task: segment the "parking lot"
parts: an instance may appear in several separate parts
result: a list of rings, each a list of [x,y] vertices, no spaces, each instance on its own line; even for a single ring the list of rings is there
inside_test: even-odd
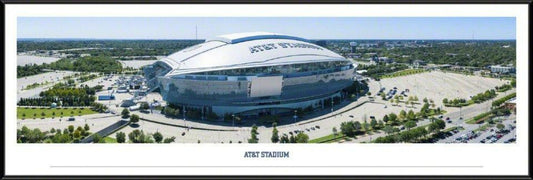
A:
[[[482,124],[463,124],[464,130],[459,130],[451,132],[451,136],[450,136],[437,142],[441,143],[510,143],[514,141],[507,141],[516,137],[516,116],[512,115],[507,117],[500,117],[503,119],[502,123],[505,128],[501,130],[497,129],[495,124],[487,128],[483,131],[478,130],[481,128]]]
[[[409,92],[407,95],[417,96],[420,100],[426,98],[434,100],[437,107],[443,106],[442,99],[446,98],[451,99],[458,98],[471,99],[469,97],[477,94],[509,82],[510,81],[491,78],[486,78],[478,76],[469,76],[453,73],[447,73],[439,71],[432,71],[430,72],[392,78],[381,79],[381,85],[388,91],[394,87],[397,87],[401,91],[409,88]],[[378,93],[374,89],[373,94]]]

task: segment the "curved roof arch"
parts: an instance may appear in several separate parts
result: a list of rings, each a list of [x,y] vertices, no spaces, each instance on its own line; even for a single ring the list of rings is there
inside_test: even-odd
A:
[[[271,33],[256,32],[252,33],[243,33],[224,35],[206,40],[206,42],[182,50],[172,54],[158,61],[168,64],[173,70],[166,75],[169,76],[197,72],[202,72],[214,70],[220,70],[249,67],[254,67],[301,63],[321,62],[328,61],[347,61],[345,58],[327,49],[314,44],[308,43],[305,39],[297,37]]]

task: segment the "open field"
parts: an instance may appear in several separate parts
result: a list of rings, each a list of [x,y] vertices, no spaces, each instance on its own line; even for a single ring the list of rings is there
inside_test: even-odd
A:
[[[17,79],[17,101],[21,98],[26,98],[38,96],[41,91],[43,91],[57,83],[63,81],[63,77],[71,75],[72,75],[76,72],[68,71],[57,71],[53,72],[49,72],[31,76],[20,78]],[[31,89],[26,90],[22,90],[25,88],[30,85],[35,83],[43,83],[47,85],[45,85],[36,87]]]
[[[23,66],[27,64],[35,64],[39,65],[44,63],[48,63],[49,64],[56,61],[60,59],[61,58],[49,57],[34,56],[28,55],[18,55],[17,58],[17,65],[19,66]]]
[[[92,114],[98,113],[88,108],[82,108],[84,109],[78,108],[35,108],[35,109],[27,107],[17,107],[17,118],[20,119],[24,118],[28,120],[32,119],[35,117],[37,119],[44,118],[59,117],[63,116],[64,117],[76,116]],[[41,114],[44,113],[44,116]],[[60,114],[63,113],[63,115]]]
[[[123,60],[119,62],[122,63],[123,67],[130,67],[138,69],[139,68],[143,66],[151,64],[156,62],[156,60]]]
[[[113,116],[109,114],[89,114],[91,115],[76,116],[74,121],[67,121],[68,117],[59,118],[57,117],[53,119],[51,118],[40,119],[40,118],[33,120],[34,119],[28,120],[17,120],[17,129],[23,128],[21,126],[26,126],[31,129],[38,128],[44,131],[50,130],[51,128],[60,129],[64,129],[71,125],[77,127],[79,126],[83,127],[87,123],[90,127],[90,132],[96,132],[122,119],[118,116]]]

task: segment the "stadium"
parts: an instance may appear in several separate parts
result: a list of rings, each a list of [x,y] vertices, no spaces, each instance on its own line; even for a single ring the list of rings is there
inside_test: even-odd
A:
[[[204,43],[189,47],[159,60],[143,69],[147,84],[151,91],[158,90],[166,102],[187,110],[192,109],[199,111],[203,117],[208,113],[214,113],[218,115],[236,114],[243,117],[254,117],[264,115],[291,115],[297,108],[324,108],[324,103],[331,102],[335,98],[341,98],[345,95],[342,90],[354,82],[355,70],[356,66],[352,62],[337,54],[320,46],[310,43],[305,39],[293,36],[272,33],[258,32],[222,35],[211,39],[207,39]]]

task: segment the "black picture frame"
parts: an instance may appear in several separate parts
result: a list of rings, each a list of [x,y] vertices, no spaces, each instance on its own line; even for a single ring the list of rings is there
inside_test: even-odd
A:
[[[321,0],[257,0],[253,1],[247,0],[198,0],[193,2],[185,0],[91,0],[79,0],[75,1],[67,0],[2,0],[1,9],[5,17],[5,6],[11,4],[242,4],[240,3],[249,4],[251,3],[256,4],[414,4],[495,4],[528,4],[528,29],[531,22],[531,14],[530,12],[531,0],[511,0],[507,1],[489,0],[469,0],[465,1],[461,0],[385,0],[335,0],[331,1]],[[532,179],[531,172],[531,157],[530,153],[531,143],[531,134],[528,132],[529,139],[528,148],[529,159],[528,164],[529,168],[528,175],[506,176],[473,175],[471,176],[423,176],[416,175],[402,176],[385,176],[381,175],[377,176],[280,176],[276,175],[272,176],[129,176],[125,175],[121,176],[20,176],[5,175],[5,167],[9,165],[5,161],[6,154],[3,151],[3,157],[4,165],[2,169],[2,179]],[[4,70],[4,78],[2,78],[2,85],[1,92],[5,94],[6,85],[5,72]],[[1,52],[4,59],[2,65],[5,71],[6,65],[5,47]],[[5,18],[2,18],[2,25],[4,30],[4,38],[6,27]],[[531,35],[528,30],[529,39],[528,40],[528,46],[531,47]],[[3,148],[6,149],[6,143],[4,138],[1,138]],[[5,114],[6,110],[4,106],[2,113],[4,114],[4,120],[7,122]],[[5,96],[1,96],[2,101],[5,105]],[[3,37],[3,44],[7,42]],[[531,77],[529,77],[529,84],[531,84]],[[529,123],[529,130],[533,125]],[[528,107],[529,112],[532,112],[530,107]],[[5,137],[5,128],[3,133]],[[528,56],[531,57],[531,52]]]

